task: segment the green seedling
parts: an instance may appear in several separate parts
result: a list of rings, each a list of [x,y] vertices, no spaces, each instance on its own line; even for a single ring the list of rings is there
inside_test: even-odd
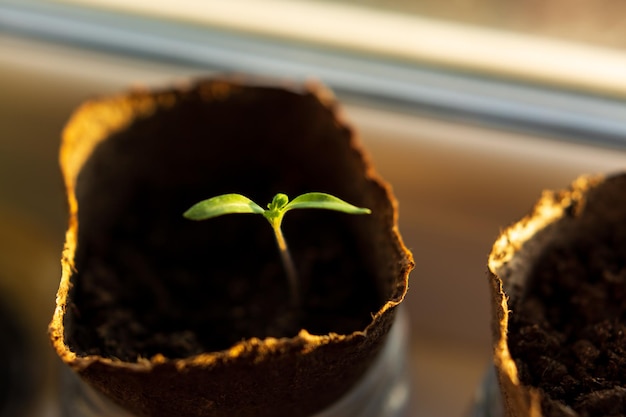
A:
[[[228,214],[239,213],[251,213],[262,214],[269,222],[273,229],[283,265],[289,282],[292,302],[295,306],[300,304],[300,295],[298,275],[281,229],[281,223],[286,212],[293,209],[304,209],[308,208],[332,210],[352,214],[370,214],[370,209],[357,207],[329,194],[315,192],[300,195],[289,202],[288,195],[280,193],[275,195],[271,203],[267,205],[266,210],[245,196],[238,194],[224,194],[201,201],[195,204],[184,213],[185,218],[193,220],[204,220]]]

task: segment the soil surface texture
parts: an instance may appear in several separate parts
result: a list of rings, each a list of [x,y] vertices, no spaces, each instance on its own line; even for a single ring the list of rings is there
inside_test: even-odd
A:
[[[619,228],[607,228],[598,232],[598,239],[582,239],[566,244],[552,245],[537,263],[523,298],[512,305],[509,326],[509,346],[520,373],[520,379],[526,385],[537,387],[544,393],[542,407],[545,416],[573,416],[564,406],[571,407],[579,416],[625,416],[626,411],[626,242]]]

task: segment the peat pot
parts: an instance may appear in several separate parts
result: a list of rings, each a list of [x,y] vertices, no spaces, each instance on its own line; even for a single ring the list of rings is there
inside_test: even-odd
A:
[[[607,177],[580,177],[566,190],[544,193],[531,214],[505,230],[496,242],[489,258],[489,268],[492,293],[495,372],[491,373],[482,390],[475,416],[537,417],[616,416],[626,414],[626,175],[620,174]]]
[[[81,409],[117,407],[134,416],[325,416],[352,394],[358,396],[349,415],[398,416],[406,404],[407,393],[403,346],[407,336],[398,311],[406,292],[413,261],[397,230],[397,204],[389,186],[377,175],[354,133],[340,113],[333,95],[321,86],[246,82],[232,78],[213,78],[174,88],[155,91],[139,90],[87,102],[76,111],[63,132],[60,160],[67,193],[69,216],[56,309],[49,329],[54,348],[71,373],[65,379],[70,401],[77,389],[86,395]],[[181,216],[195,202],[224,193],[240,193],[260,203],[269,202],[277,192],[293,197],[311,191],[329,193],[358,206],[371,208],[372,214],[360,216],[322,210],[296,210],[288,214],[282,224],[298,273],[302,301],[296,306],[289,301],[289,287],[270,227],[262,216],[240,214],[194,223]],[[373,369],[394,370],[390,375],[367,379]]]

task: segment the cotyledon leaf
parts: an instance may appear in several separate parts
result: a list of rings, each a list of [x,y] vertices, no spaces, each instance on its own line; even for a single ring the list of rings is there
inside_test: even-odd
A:
[[[204,220],[228,214],[239,213],[251,213],[262,214],[265,210],[257,204],[245,196],[238,194],[224,194],[201,201],[195,204],[191,207],[183,214],[185,218],[193,220]]]

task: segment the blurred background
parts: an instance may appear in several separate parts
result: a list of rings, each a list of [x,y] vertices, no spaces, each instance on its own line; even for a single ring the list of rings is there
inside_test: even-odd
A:
[[[74,108],[87,99],[137,86],[158,87],[182,83],[191,78],[226,72],[302,80],[317,79],[332,87],[383,177],[392,184],[400,205],[400,230],[416,261],[407,302],[411,323],[412,417],[451,417],[465,414],[491,360],[489,303],[485,259],[500,230],[528,212],[544,188],[562,189],[580,174],[616,172],[625,168],[626,153],[626,3],[612,0],[527,0],[373,1],[181,0],[173,1],[71,0],[63,1],[0,0],[0,277],[4,322],[15,325],[1,331],[10,364],[7,379],[19,375],[22,382],[0,383],[5,396],[30,398],[25,415],[54,416],[48,405],[54,401],[54,384],[47,384],[56,363],[47,344],[46,327],[53,309],[67,214],[57,160],[60,132]],[[31,359],[20,363],[19,352]]]

